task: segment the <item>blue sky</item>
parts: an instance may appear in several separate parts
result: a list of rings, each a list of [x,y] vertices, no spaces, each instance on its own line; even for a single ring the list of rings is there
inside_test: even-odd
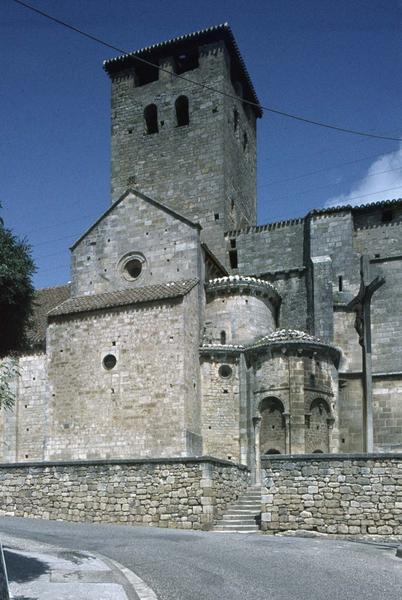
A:
[[[204,0],[200,2],[174,0],[31,0],[32,5],[128,51],[226,21],[231,25],[262,104],[340,126],[402,138],[401,100],[402,94],[402,0]],[[9,0],[2,0],[0,7],[0,161],[2,214],[7,226],[30,241],[38,270],[34,280],[37,287],[56,285],[69,281],[69,246],[109,205],[110,142],[109,135],[109,81],[102,68],[102,61],[117,54],[40,17]],[[301,216],[313,208],[340,202],[359,204],[402,196],[402,152],[400,143],[343,134],[265,113],[258,130],[258,185],[259,223]]]

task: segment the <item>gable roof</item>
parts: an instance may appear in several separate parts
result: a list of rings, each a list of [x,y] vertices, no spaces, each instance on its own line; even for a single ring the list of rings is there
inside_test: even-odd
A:
[[[36,290],[35,293],[33,308],[33,314],[30,327],[27,332],[28,342],[35,348],[44,347],[46,337],[47,313],[54,308],[65,301],[70,297],[70,284]]]
[[[402,208],[402,197],[397,199],[392,199],[380,201],[359,205],[351,205],[349,204],[323,208],[314,209],[310,211],[309,215],[316,216],[316,215],[327,214],[346,211],[361,212],[370,211],[370,210],[391,208],[401,206]]]
[[[232,31],[228,23],[224,23],[194,32],[173,38],[166,41],[142,48],[136,51],[129,53],[104,61],[103,66],[105,70],[111,77],[116,73],[123,69],[133,67],[136,63],[136,58],[142,58],[154,64],[158,65],[159,61],[158,59],[178,51],[184,52],[188,49],[194,48],[195,44],[201,45],[223,40],[225,43],[231,58],[231,66],[235,75],[244,85],[244,98],[256,104],[254,109],[260,118],[262,115],[262,110],[256,92]],[[186,74],[184,74],[183,78],[187,78]],[[191,80],[191,74],[187,77]]]
[[[107,209],[73,244],[70,248],[70,250],[74,250],[83,239],[100,223],[110,214],[112,213],[114,209],[128,197],[132,195],[136,196],[160,210],[168,214],[174,218],[181,221],[190,227],[201,230],[202,229],[201,225],[190,220],[181,214],[165,205],[147,196],[136,190],[129,188],[126,192]]]
[[[188,293],[197,285],[199,279],[192,279],[165,283],[126,290],[70,298],[52,310],[48,314],[49,318],[110,308],[119,307],[166,299],[171,299],[185,296]]]

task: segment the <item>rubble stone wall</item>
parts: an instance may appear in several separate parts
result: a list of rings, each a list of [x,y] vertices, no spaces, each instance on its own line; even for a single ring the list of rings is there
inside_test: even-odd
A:
[[[265,492],[262,498],[262,530],[269,532],[276,532],[288,530],[309,530],[328,534],[357,535],[389,535],[400,536],[402,532],[402,454],[340,455],[322,455],[271,457],[262,461],[262,475]]]
[[[221,461],[208,457],[196,458],[154,459],[109,461],[85,461],[65,463],[17,463],[0,466],[0,516],[4,515],[83,522],[108,522],[188,529],[209,529],[215,520],[246,488],[249,476],[247,468],[227,461]]]

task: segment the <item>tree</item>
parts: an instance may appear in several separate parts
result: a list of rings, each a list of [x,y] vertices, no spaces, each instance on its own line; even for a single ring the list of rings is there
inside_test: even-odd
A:
[[[15,352],[23,351],[27,344],[26,331],[32,311],[34,292],[32,281],[32,276],[35,271],[35,267],[30,254],[30,248],[25,240],[19,240],[4,224],[0,218],[0,358]]]
[[[19,240],[5,225],[0,216],[0,407],[11,407],[14,402],[14,394],[11,381],[18,375],[18,366],[15,354],[27,348],[27,337],[26,333],[32,311],[32,307],[34,295],[34,289],[32,283],[32,276],[35,270],[34,264],[30,254],[30,246],[23,240]]]

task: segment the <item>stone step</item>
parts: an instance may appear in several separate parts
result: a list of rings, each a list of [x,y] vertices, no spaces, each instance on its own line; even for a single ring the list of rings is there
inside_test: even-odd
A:
[[[217,525],[220,527],[228,525],[229,526],[231,526],[235,524],[246,525],[255,526],[256,522],[254,518],[249,518],[237,519],[224,516],[223,518],[217,521]]]
[[[250,531],[248,532],[258,531],[258,527],[256,525],[242,524],[234,524],[232,525],[226,525],[224,526],[218,525],[214,527],[214,531],[219,531],[223,532],[230,531],[237,531],[241,532]]]
[[[242,512],[240,513],[229,510],[220,517],[220,518],[225,519],[225,518],[238,519],[245,519],[243,518],[249,519],[253,519],[258,516],[259,516],[259,512],[254,513],[250,512]]]
[[[211,531],[218,533],[233,534],[255,534],[260,533],[260,531],[256,529],[246,529],[242,530],[234,529],[221,529],[215,528]]]
[[[261,510],[261,506],[262,505],[253,503],[248,504],[244,503],[236,503],[238,504],[230,505],[230,510],[247,510],[252,512],[255,510],[259,511]]]
[[[250,509],[244,509],[240,508],[230,507],[230,510],[227,511],[227,514],[236,514],[240,516],[243,515],[249,515],[255,511],[250,511]],[[260,507],[256,507],[256,509],[255,513],[258,514],[260,513]]]
[[[261,506],[261,486],[256,486],[247,488],[245,493],[238,498],[235,503],[227,507],[226,511],[214,525],[213,531],[231,533],[255,533],[259,531],[257,520],[260,514]]]
[[[238,498],[236,502],[240,501],[242,502],[246,502],[261,503],[261,496],[255,497],[246,497],[242,496],[241,498]]]

